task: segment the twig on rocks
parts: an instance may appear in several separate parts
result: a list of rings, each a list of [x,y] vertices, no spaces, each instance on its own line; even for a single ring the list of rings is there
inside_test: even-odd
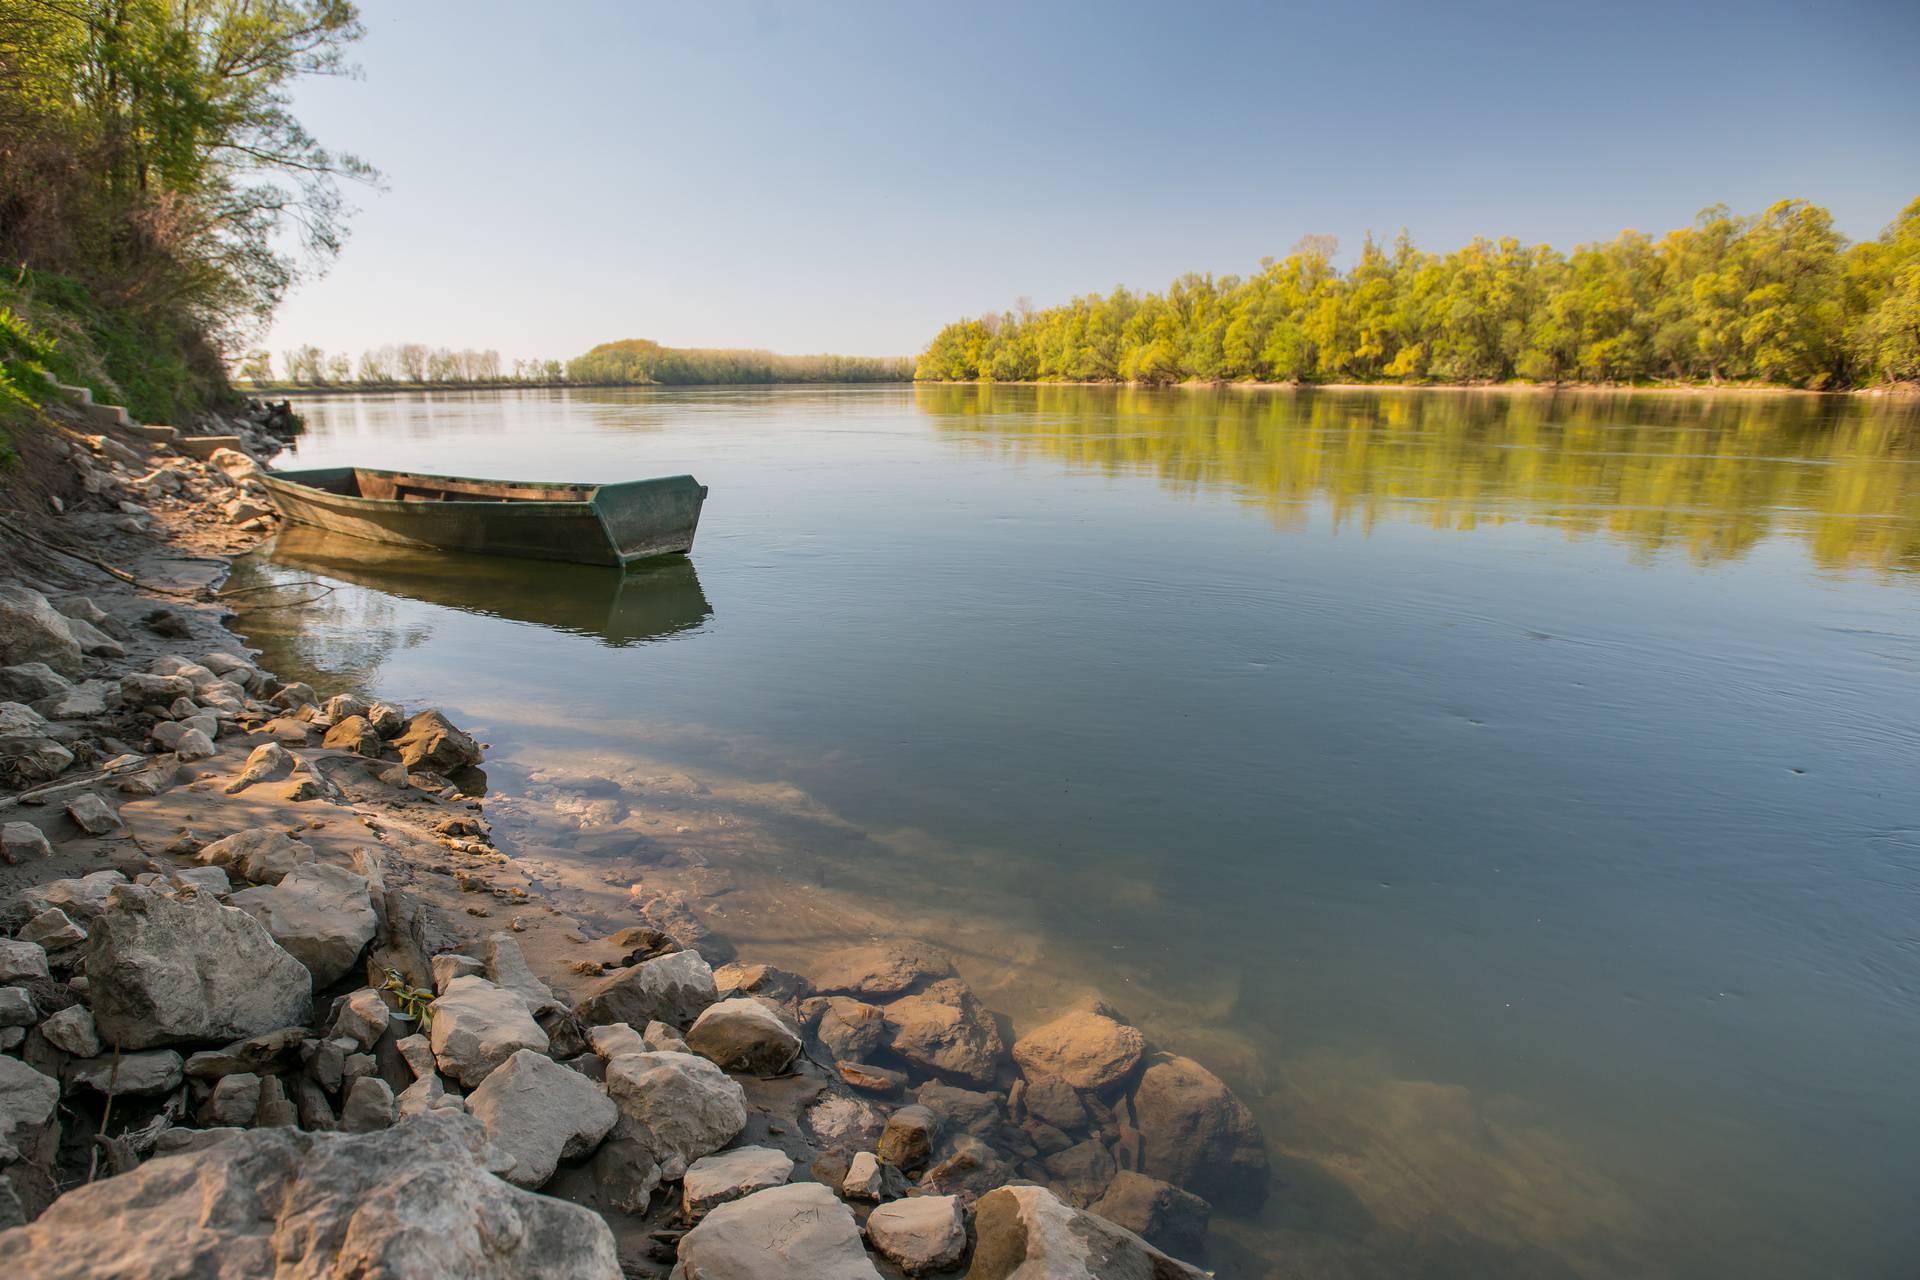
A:
[[[118,1072],[121,1064],[121,1049],[116,1041],[106,1091],[107,1097],[99,1130],[90,1155],[87,1182],[92,1183],[97,1175],[101,1145],[97,1140],[104,1135],[110,1121],[114,1103]]]
[[[200,588],[185,589],[168,587],[146,582],[129,572],[91,555],[60,544],[34,533],[0,516],[0,528],[4,528],[18,536],[55,552],[86,563],[122,581],[153,593],[181,598],[196,598],[202,593]]]

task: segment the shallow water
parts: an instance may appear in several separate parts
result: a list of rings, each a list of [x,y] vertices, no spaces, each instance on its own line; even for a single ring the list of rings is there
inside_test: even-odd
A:
[[[1213,1261],[1234,1276],[1898,1276],[1919,1258],[1920,1114],[1910,1103],[1920,1060],[1920,800],[1914,789],[1920,710],[1920,411],[1853,400],[1451,393],[1313,394],[935,387],[630,391],[313,399],[294,466],[357,463],[520,479],[615,480],[689,471],[712,488],[694,558],[619,581],[595,571],[395,554],[296,531],[242,576],[337,585],[322,601],[248,619],[271,664],[444,705],[493,744],[503,793],[531,767],[582,753],[600,770],[674,777],[732,807],[712,827],[675,823],[686,839],[759,824],[715,849],[945,935],[998,1008],[1046,1007],[1054,980],[1098,988],[1153,1035],[1220,1071],[1257,1108],[1276,1159],[1276,1187],[1258,1221],[1221,1224]],[[833,939],[742,910],[742,950],[783,960]],[[593,857],[556,833],[540,857]]]

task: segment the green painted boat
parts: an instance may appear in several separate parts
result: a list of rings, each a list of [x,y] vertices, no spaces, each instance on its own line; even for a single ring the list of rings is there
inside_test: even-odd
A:
[[[373,542],[410,547],[622,567],[659,556],[690,552],[707,488],[687,475],[608,485],[502,481],[361,468],[332,468],[261,473],[273,503],[286,520]]]

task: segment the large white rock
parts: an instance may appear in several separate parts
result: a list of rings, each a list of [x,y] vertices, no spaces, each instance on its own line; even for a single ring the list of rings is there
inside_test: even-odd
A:
[[[39,662],[66,677],[80,673],[83,660],[81,646],[74,636],[67,620],[39,593],[17,585],[0,584],[0,661],[9,665]]]
[[[655,1019],[676,1026],[686,1026],[719,997],[711,968],[697,951],[681,951],[642,962],[607,975],[592,985],[574,1010],[584,1023],[592,1024],[619,1022],[642,1028]]]
[[[378,918],[370,902],[367,879],[348,868],[314,861],[296,866],[275,885],[249,889],[232,895],[231,904],[251,914],[263,924],[276,941],[312,971],[316,990],[329,986],[351,970],[376,931]]]
[[[1165,1255],[1134,1234],[1102,1218],[1067,1205],[1044,1187],[1016,1184],[988,1192],[975,1205],[975,1248],[966,1280],[1205,1280],[1205,1273]]]
[[[19,941],[35,943],[50,951],[58,950],[85,941],[88,933],[59,908],[49,908],[35,914],[21,929],[18,935]]]
[[[705,1058],[674,1052],[651,1052],[618,1056],[607,1065],[605,1083],[608,1092],[632,1124],[636,1135],[670,1179],[678,1177],[690,1163],[727,1145],[746,1125],[746,1109],[743,1088]]]
[[[276,884],[297,865],[314,861],[314,850],[304,842],[291,839],[282,831],[267,826],[240,831],[207,844],[194,856],[201,865],[229,867],[245,879],[257,884]]]
[[[74,1061],[68,1064],[65,1074],[69,1086],[84,1086],[109,1096],[162,1094],[177,1088],[183,1082],[183,1059],[174,1050],[149,1050]]]
[[[0,1055],[0,1141],[27,1155],[43,1150],[43,1143],[51,1139],[53,1122],[61,1090],[58,1082],[16,1058]]]
[[[101,1046],[91,1013],[85,1006],[76,1004],[48,1016],[42,1023],[40,1029],[47,1041],[64,1052],[80,1058],[90,1058],[100,1054]]]
[[[518,1190],[487,1172],[477,1158],[486,1141],[480,1125],[456,1111],[436,1110],[392,1129],[363,1135],[311,1134],[281,1127],[236,1133],[200,1151],[150,1161],[127,1173],[75,1189],[28,1227],[0,1234],[0,1270],[41,1280],[122,1280],[161,1276],[213,1280],[360,1276],[394,1280],[621,1280],[612,1232],[592,1210]]]
[[[536,1190],[552,1177],[560,1160],[584,1156],[597,1146],[619,1118],[619,1108],[594,1081],[538,1052],[520,1049],[498,1067],[466,1099],[466,1109],[482,1122],[494,1143],[515,1159],[514,1167],[504,1175],[517,1185]]]
[[[768,1147],[748,1146],[701,1157],[690,1165],[683,1180],[682,1199],[683,1215],[690,1220],[699,1218],[718,1206],[771,1187],[785,1185],[793,1172],[794,1161],[783,1152]]]
[[[0,938],[0,983],[9,983],[32,978],[45,978],[49,976],[47,952],[41,945],[33,942]]]
[[[956,1265],[966,1250],[967,1240],[966,1224],[958,1196],[944,1195],[900,1199],[877,1206],[867,1218],[866,1234],[876,1250],[911,1275]]]
[[[517,941],[508,932],[496,932],[486,939],[486,974],[491,981],[521,997],[535,1017],[563,1008],[550,988],[533,974]]]
[[[40,661],[0,667],[0,699],[21,703],[29,703],[70,687],[70,681]]]
[[[377,990],[367,987],[354,992],[341,1002],[335,1015],[332,1031],[335,1036],[345,1036],[353,1038],[363,1050],[371,1050],[387,1029],[391,1019],[391,1010]]]
[[[52,721],[71,721],[95,719],[107,715],[108,699],[115,687],[105,681],[87,681],[38,699],[32,706],[37,713]]]
[[[801,1037],[779,1014],[762,1002],[746,996],[717,1002],[703,1011],[685,1034],[688,1047],[726,1070],[772,1076],[785,1071],[802,1050]]]
[[[232,1041],[310,1020],[312,979],[307,967],[281,947],[253,917],[199,893],[177,898],[137,886],[117,886],[93,924],[87,947],[89,998],[100,1035],[108,1043],[130,1050],[183,1041]]]
[[[90,926],[105,908],[112,890],[117,886],[128,883],[126,876],[115,870],[101,870],[81,877],[56,880],[23,890],[18,897],[34,915],[56,907],[82,926]]]
[[[650,1048],[639,1033],[625,1023],[611,1023],[589,1028],[588,1034],[589,1042],[594,1053],[607,1062],[626,1053],[645,1053]]]
[[[546,1053],[550,1040],[517,996],[476,975],[452,979],[433,1007],[431,1046],[441,1071],[471,1088],[479,1085],[496,1067],[523,1048]]]
[[[278,742],[270,742],[254,748],[249,754],[237,776],[223,789],[226,794],[236,794],[256,783],[276,780],[287,776],[299,761]]]
[[[363,1076],[353,1080],[343,1104],[340,1119],[340,1129],[346,1132],[369,1132],[387,1128],[395,1122],[396,1101],[390,1085],[383,1079],[375,1076]]]
[[[38,827],[31,823],[15,821],[0,825],[0,858],[10,865],[50,856],[52,851],[50,843]]]
[[[851,1211],[820,1183],[799,1183],[761,1191],[716,1208],[681,1239],[675,1275],[693,1280],[879,1280],[879,1274],[862,1247],[860,1233]]]

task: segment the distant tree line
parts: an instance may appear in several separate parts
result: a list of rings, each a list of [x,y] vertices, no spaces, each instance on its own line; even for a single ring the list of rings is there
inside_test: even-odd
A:
[[[268,350],[251,350],[238,366],[238,377],[258,385],[372,387],[491,383],[510,384],[681,385],[804,382],[905,382],[913,378],[914,362],[910,357],[875,358],[826,355],[787,356],[755,350],[667,348],[649,340],[627,340],[599,345],[575,360],[517,359],[507,363],[496,350],[435,348],[413,343],[381,346],[355,356],[307,344],[281,353],[277,362]]]
[[[501,383],[557,383],[566,381],[565,365],[559,360],[516,359],[508,365],[497,350],[451,349],[406,342],[364,350],[357,358],[346,352],[330,353],[314,345],[304,345],[282,353],[277,370],[271,353],[261,350],[249,351],[238,369],[239,377],[254,383],[305,386],[380,386]]]
[[[760,350],[670,348],[649,340],[633,339],[604,343],[567,363],[567,380],[579,383],[649,383],[672,385],[755,383],[837,383],[908,381],[914,376],[914,361],[909,357],[858,357],[834,355],[782,355]]]
[[[1920,200],[1913,201],[1879,239],[1850,246],[1821,207],[1790,199],[1748,218],[1717,206],[1657,240],[1635,230],[1563,254],[1547,246],[1478,239],[1445,256],[1417,250],[1404,232],[1388,247],[1368,237],[1354,266],[1343,272],[1334,267],[1335,240],[1314,236],[1249,277],[1188,274],[1161,293],[1090,295],[1042,311],[1029,307],[945,326],[918,359],[917,377],[927,380],[1051,381],[1494,382],[1754,381],[1810,388],[1840,388],[1920,379]]]

